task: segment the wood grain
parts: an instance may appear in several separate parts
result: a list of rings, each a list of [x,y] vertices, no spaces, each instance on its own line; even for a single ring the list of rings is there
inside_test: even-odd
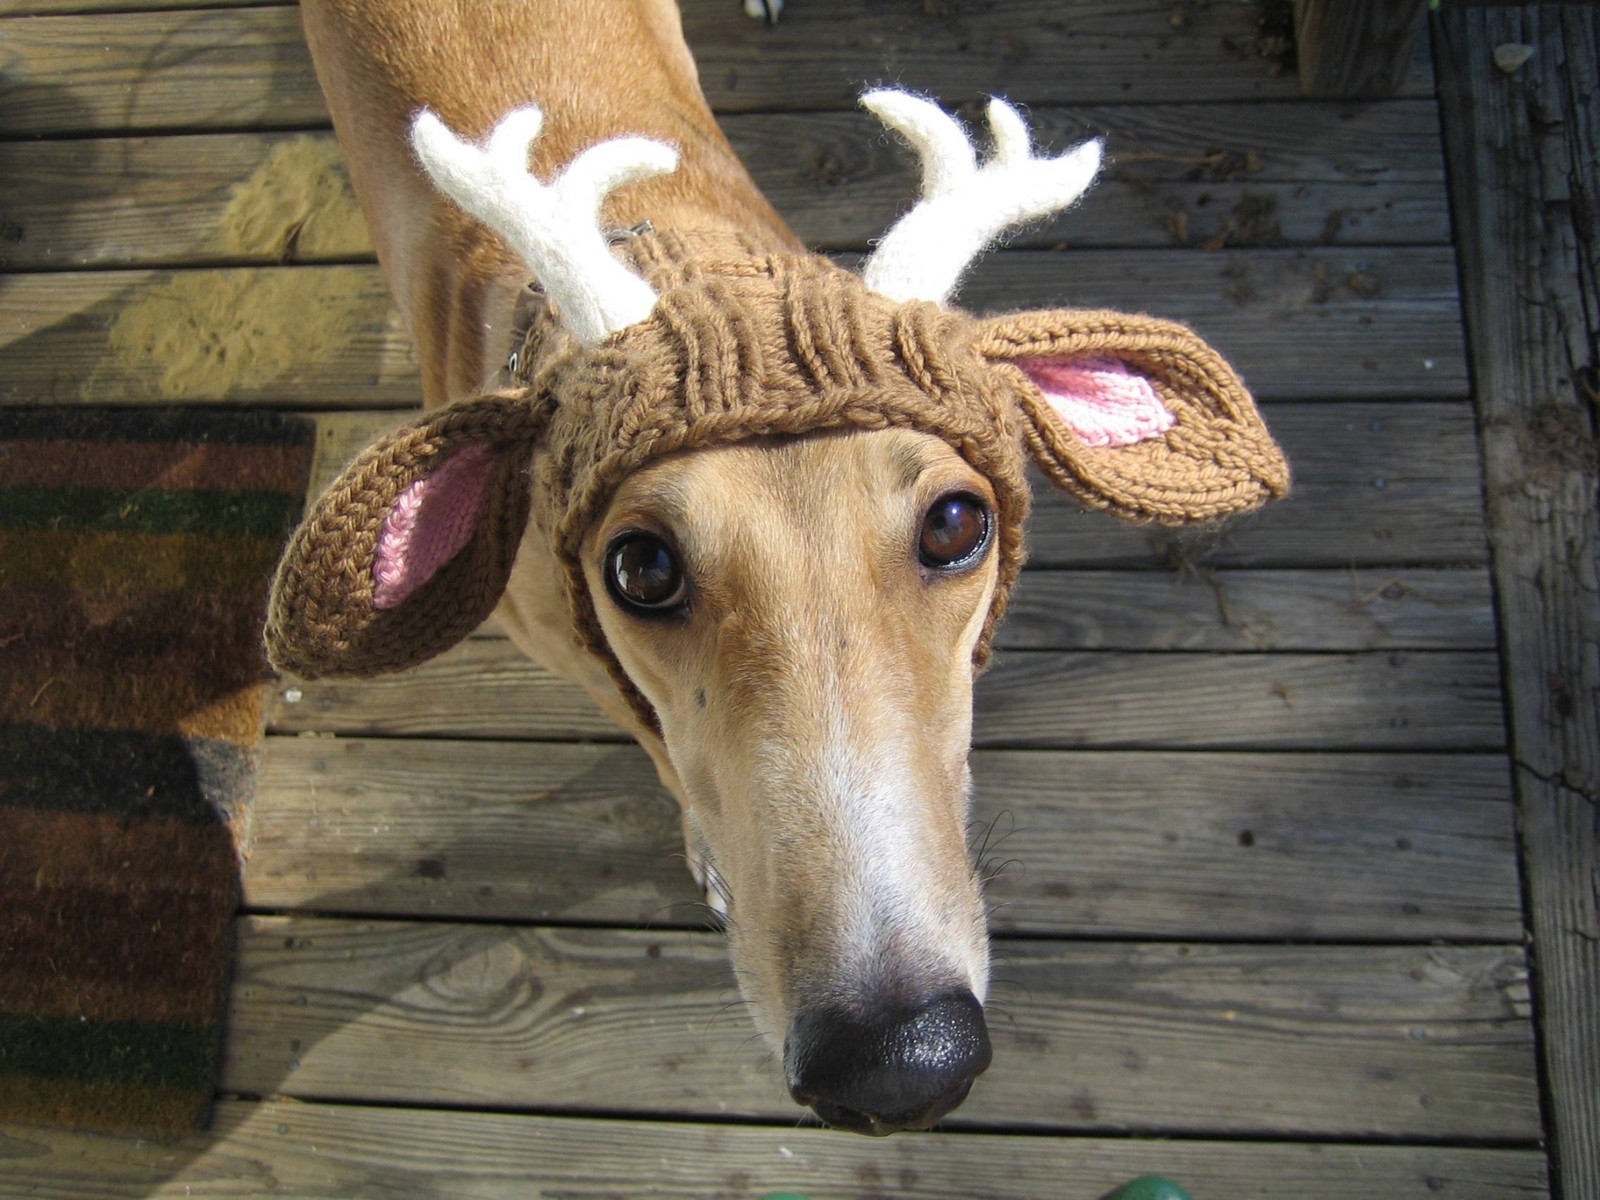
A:
[[[1499,748],[1504,741],[1497,665],[1491,654],[1405,652],[1314,656],[1293,654],[1241,655],[1013,652],[1001,655],[977,688],[975,744],[1045,747],[1153,747],[1479,750]]]
[[[1294,0],[1299,77],[1304,95],[1315,97],[1377,99],[1393,95],[1403,86],[1413,55],[1414,43],[1428,9],[1425,0],[1342,0]]]
[[[1248,519],[1191,533],[1144,529],[1079,510],[1036,477],[1036,508],[1028,529],[1032,559],[997,635],[1001,647],[1045,649],[1319,650],[1491,648],[1497,643],[1487,573],[1482,567],[1358,567],[1354,563],[1477,563],[1485,557],[1473,416],[1465,405],[1403,404],[1274,405],[1267,416],[1295,466],[1295,496]],[[411,414],[356,411],[321,414],[309,493],[320,494],[355,453]],[[1213,564],[1264,562],[1306,564],[1325,569],[1241,569]],[[1050,568],[1051,563],[1145,567],[1144,571]]]
[[[1480,569],[1382,568],[1344,571],[1227,569],[1200,573],[1037,569],[1024,572],[996,639],[999,647],[1025,649],[1212,650],[1218,651],[1494,648],[1494,614],[1486,571]]]
[[[1169,7],[1117,0],[1096,0],[1064,6],[1049,0],[1016,0],[1001,7],[968,4],[928,5],[917,2],[872,3],[850,0],[791,6],[773,30],[731,20],[715,0],[686,6],[683,25],[708,95],[717,110],[852,108],[862,84],[890,83],[955,103],[999,94],[1027,97],[1030,103],[1091,103],[1125,95],[1150,101],[1243,100],[1295,95],[1292,73],[1283,71],[1281,48],[1269,47],[1265,57],[1255,16],[1224,5]],[[1410,85],[1425,95],[1430,68],[1420,59]]]
[[[1292,245],[1445,243],[1449,237],[1436,111],[1430,102],[1362,106],[1286,104],[1140,105],[1032,109],[1028,116],[1040,145],[1065,146],[1093,133],[1105,136],[1112,165],[1086,202],[1060,218],[1007,239],[1012,248],[1197,246],[1209,248]],[[345,260],[372,256],[371,242],[344,177],[331,131],[0,142],[0,175],[8,179],[3,208],[14,238],[0,243],[0,265],[28,269],[171,266]],[[915,161],[866,113],[730,114],[721,123],[757,181],[807,244],[826,249],[863,249],[889,226],[919,192]],[[242,246],[234,235],[244,205],[270,188],[282,197],[274,214],[283,227]],[[306,166],[330,163],[320,194],[306,195],[316,177]],[[315,215],[315,236],[303,236],[309,208]]]
[[[0,350],[7,360],[0,400],[17,404],[162,401],[276,403],[333,407],[402,405],[420,398],[408,340],[376,266],[299,266],[220,270],[72,272],[13,276],[0,294]],[[1358,250],[1147,251],[1007,252],[990,256],[975,269],[962,301],[978,311],[1059,305],[1148,309],[1192,324],[1220,348],[1264,399],[1462,396],[1466,387],[1452,257],[1447,248],[1394,248],[1373,259]],[[126,332],[156,308],[192,328],[187,359],[171,349],[146,350]],[[314,339],[301,332],[295,317],[315,310]],[[207,354],[227,360],[228,371],[216,370]]]
[[[248,264],[372,260],[372,245],[331,130],[0,142],[0,171],[8,181],[1,207],[13,235],[0,244],[0,266],[13,270]],[[316,238],[301,237],[308,215],[317,220]],[[250,237],[239,236],[246,220]],[[321,172],[306,169],[326,163]]]
[[[1003,654],[977,685],[976,744],[1066,748],[1416,749],[1487,750],[1503,745],[1497,665],[1492,655],[1479,652],[1403,652],[1309,655],[1011,651]],[[347,735],[578,738],[615,739],[621,737],[580,690],[532,664],[506,640],[470,639],[444,655],[408,672],[361,681],[294,682],[277,685],[268,695],[268,723],[276,733],[320,732]]]
[[[7,69],[0,81],[0,137],[166,130],[277,128],[328,125],[328,118],[302,34],[296,6],[39,16],[7,21],[5,31]]]
[[[1490,582],[1486,568],[1381,567],[1345,570],[1243,569],[1149,570],[1029,568],[1024,571],[994,641],[1001,649],[1242,651],[1414,649],[1493,649],[1497,644]],[[506,637],[492,617],[472,637]]]
[[[1124,1],[801,0],[773,30],[739,18],[734,0],[686,0],[686,22],[710,95],[761,181],[814,243],[858,250],[911,198],[909,156],[852,107],[862,81],[892,79],[965,105],[995,90],[1026,102],[1050,145],[1108,131],[1115,161],[1084,209],[1025,235],[974,279],[964,302],[982,308],[1066,301],[1151,309],[1193,321],[1245,370],[1295,461],[1296,498],[1224,529],[1176,536],[1089,517],[1042,491],[1025,578],[984,717],[993,743],[1146,749],[979,749],[977,818],[994,822],[992,887],[1000,947],[994,1018],[999,1059],[949,1133],[866,1142],[804,1129],[734,998],[719,939],[696,934],[674,812],[644,758],[581,700],[484,635],[409,690],[275,692],[280,729],[387,736],[269,738],[249,901],[293,914],[247,921],[228,1088],[403,1106],[225,1101],[216,1131],[167,1145],[36,1130],[0,1129],[0,1197],[227,1196],[738,1197],[784,1188],[855,1199],[1092,1196],[1152,1168],[1204,1195],[1504,1199],[1546,1195],[1493,657],[1479,479],[1427,49],[1419,46],[1398,103],[1301,104],[1253,5]],[[283,145],[329,138],[292,4],[161,13],[179,0],[0,0],[0,224],[7,277],[0,291],[0,401],[242,403],[325,410],[319,475],[418,396],[410,348],[386,296],[343,194],[339,235],[284,256],[316,266],[244,272],[235,308],[210,303],[223,273],[150,268],[264,266],[280,254],[216,238],[237,193]],[[1545,1008],[1556,1018],[1557,1151],[1569,1198],[1592,1193],[1593,1065],[1595,784],[1518,745]],[[252,374],[199,384],[112,342],[125,311],[188,299],[203,338],[330,301],[334,314],[287,359],[263,348]],[[1593,698],[1593,630],[1559,614],[1536,636],[1510,628],[1521,737],[1544,720],[1572,741],[1568,690]],[[1518,261],[1491,260],[1494,286],[1545,299],[1528,276],[1559,289],[1570,242],[1514,240]],[[1531,435],[1515,420],[1490,436],[1491,504],[1549,505],[1544,475],[1495,474],[1494,453]],[[1500,530],[1502,571],[1580,526],[1558,519]],[[470,1107],[692,1116],[681,1124],[460,1111]],[[616,922],[644,930],[512,928],[455,921]],[[316,920],[317,911],[431,918],[430,923]],[[1468,112],[1492,157],[1500,116]],[[1591,108],[1598,83],[1578,70],[1574,86]],[[593,738],[587,746],[485,738]],[[1540,33],[1538,72],[1560,58]]]
[[[163,1143],[35,1128],[0,1128],[0,1198],[48,1196],[58,1200],[229,1200],[267,1187],[284,1200],[336,1196],[344,1200],[464,1197],[480,1200],[607,1200],[647,1194],[654,1200],[743,1200],[784,1188],[844,1200],[877,1200],[889,1194],[926,1200],[1035,1200],[1043,1196],[1096,1196],[1157,1165],[1200,1195],[1223,1197],[1315,1196],[1322,1200],[1437,1200],[1535,1200],[1546,1195],[1542,1154],[1529,1150],[1115,1138],[1022,1138],[972,1133],[901,1134],[889,1139],[842,1138],[821,1130],[590,1119],[233,1100],[219,1104],[212,1130]]]
[[[106,13],[168,9],[183,9],[188,10],[233,7],[261,7],[263,0],[0,0],[0,16]]]
[[[1028,527],[1029,560],[1036,566],[1163,566],[1181,571],[1199,565],[1348,567],[1353,564],[1450,564],[1483,562],[1486,552],[1472,412],[1465,404],[1338,404],[1271,404],[1264,415],[1289,458],[1295,481],[1289,498],[1217,526],[1180,530],[1134,526],[1103,514],[1086,512],[1046,483],[1035,480],[1036,506]]]
[[[1049,752],[977,751],[972,759],[976,783],[971,842],[981,850],[996,931],[1134,937],[1357,939],[1375,941],[1516,940],[1521,927],[1507,771],[1495,756]],[[699,927],[705,918],[683,862],[679,816],[643,752],[633,747],[398,740],[272,738],[268,740],[245,885],[247,905],[261,909]]]
[[[1183,531],[1132,525],[1103,514],[1086,512],[1038,476],[1034,481],[1035,508],[1027,526],[1031,567],[1132,567],[1186,573],[1197,567],[1315,567],[1336,569],[1347,582],[1350,568],[1363,565],[1450,565],[1482,563],[1486,558],[1474,417],[1467,403],[1327,403],[1269,405],[1265,416],[1288,456],[1296,478],[1290,498],[1221,525]],[[335,412],[319,415],[319,442],[309,491],[318,495],[355,453],[413,413]],[[1323,582],[1326,593],[1339,590],[1332,576]],[[1059,609],[1070,621],[1070,605]]]
[[[980,259],[956,300],[979,313],[1039,306],[1100,307],[1149,312],[1190,324],[1228,357],[1258,396],[1270,399],[1436,397],[1464,396],[1465,388],[1454,256],[1433,247],[1381,249],[1123,252],[1110,251],[1016,252]]]
[[[1501,618],[1511,729],[1538,979],[1557,1193],[1571,1200],[1600,1194],[1600,804],[1600,518],[1595,501],[1600,462],[1595,403],[1600,394],[1600,287],[1595,249],[1600,245],[1600,38],[1591,8],[1536,7],[1452,8],[1439,19],[1444,113],[1462,252],[1464,289],[1483,432],[1487,508]],[[1531,46],[1534,56],[1510,75],[1492,61],[1496,46]]]
[[[9,276],[0,292],[0,352],[7,366],[0,402],[22,404],[247,403],[261,405],[395,405],[421,402],[413,349],[378,267],[365,265],[178,271],[113,271]]]
[[[683,22],[708,98],[719,111],[853,109],[863,82],[890,81],[955,102],[1003,92],[1034,103],[1099,103],[1129,95],[1148,102],[1290,98],[1296,94],[1292,74],[1282,70],[1282,57],[1260,58],[1255,14],[1233,4],[1185,8],[1183,26],[1171,24],[1169,9],[1132,0],[1097,0],[1064,10],[1052,0],[1016,0],[1002,12],[958,6],[937,14],[912,1],[812,0],[771,28],[741,19],[719,0],[688,3]],[[41,16],[8,24],[9,85],[0,91],[0,135],[310,126],[328,123],[293,6]],[[1406,91],[1427,96],[1432,87],[1425,58],[1418,58]]]
[[[1055,943],[1002,939],[996,944],[996,981],[989,1010],[995,1063],[950,1125],[1222,1133],[1269,1132],[1403,1137],[1533,1139],[1539,1130],[1526,978],[1520,947],[1313,947]],[[258,917],[242,921],[223,1088],[250,1094],[615,1112],[796,1118],[776,1070],[736,1004],[720,935]]]
[[[1441,218],[1442,160],[1430,102],[1360,106],[1260,103],[1242,104],[1031,107],[1027,116],[1040,145],[1061,148],[1093,135],[1106,138],[1107,170],[1082,205],[1047,223],[1006,239],[1011,247],[1191,246],[1215,249],[1285,245],[1434,243],[1449,235]],[[919,193],[915,159],[865,113],[728,115],[721,123],[758,182],[807,242],[834,249],[856,248],[879,236]]]
[[[1203,569],[1191,570],[1025,569],[994,642],[1001,649],[1241,651],[1415,649],[1494,649],[1495,619],[1487,569],[1379,568],[1345,570]],[[506,637],[498,621],[490,618],[473,637]]]

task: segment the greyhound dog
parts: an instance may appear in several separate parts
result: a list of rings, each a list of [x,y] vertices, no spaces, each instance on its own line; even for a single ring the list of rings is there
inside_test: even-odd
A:
[[[1071,309],[976,318],[946,303],[966,264],[1009,228],[1070,206],[1093,181],[1099,144],[1038,156],[1020,114],[997,99],[987,113],[994,148],[982,162],[960,125],[925,98],[879,90],[863,101],[922,155],[923,197],[884,237],[858,275],[805,251],[755,186],[713,121],[671,0],[303,1],[308,42],[381,263],[418,347],[427,412],[367,450],[313,508],[280,566],[267,638],[275,664],[307,677],[399,669],[441,652],[494,611],[521,651],[587,690],[649,753],[681,806],[689,864],[726,923],[739,985],[797,1100],[834,1126],[872,1134],[927,1127],[959,1104],[991,1058],[982,1007],[989,975],[985,911],[966,842],[973,681],[1020,566],[1029,464],[1089,505],[1138,521],[1209,521],[1285,493],[1288,469],[1234,372],[1190,330],[1148,316]]]

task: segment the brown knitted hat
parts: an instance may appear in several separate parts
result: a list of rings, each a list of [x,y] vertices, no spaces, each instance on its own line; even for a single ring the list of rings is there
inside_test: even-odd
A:
[[[413,421],[364,451],[315,505],[286,552],[274,588],[266,639],[274,666],[307,677],[368,674],[413,666],[461,640],[494,609],[531,511],[562,564],[578,637],[602,662],[648,726],[655,716],[605,642],[578,558],[585,535],[623,479],[664,454],[763,437],[798,436],[836,429],[913,429],[942,439],[992,483],[997,499],[999,583],[977,655],[980,666],[1021,564],[1027,457],[1080,501],[1133,520],[1175,524],[1213,520],[1256,507],[1288,490],[1288,468],[1237,376],[1214,351],[1186,327],[1151,318],[1103,311],[1050,310],[981,318],[923,300],[898,303],[867,289],[858,277],[817,256],[764,250],[734,235],[646,233],[628,244],[627,257],[660,296],[649,317],[587,348],[563,331],[548,305],[536,318],[522,354],[523,388],[477,396]],[[543,447],[536,479],[529,468]]]

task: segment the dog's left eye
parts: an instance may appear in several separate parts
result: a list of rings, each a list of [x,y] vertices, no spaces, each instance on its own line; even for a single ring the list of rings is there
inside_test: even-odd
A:
[[[924,517],[919,538],[919,558],[924,565],[938,569],[949,569],[967,566],[979,558],[988,545],[992,523],[988,508],[975,496],[958,493],[943,496],[931,506]]]
[[[673,548],[660,538],[647,534],[636,533],[622,536],[611,543],[606,553],[604,571],[609,590],[621,605],[643,615],[658,615],[681,608],[687,598],[687,578]]]

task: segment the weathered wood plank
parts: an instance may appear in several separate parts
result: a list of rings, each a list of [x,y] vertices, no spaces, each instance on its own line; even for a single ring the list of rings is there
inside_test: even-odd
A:
[[[378,268],[364,265],[174,271],[117,271],[11,276],[0,290],[0,359],[5,365],[0,402],[25,404],[132,403],[405,404],[421,400],[413,347]]]
[[[379,736],[540,737],[550,740],[626,741],[625,737],[579,687],[531,663],[505,639],[471,639],[418,669],[365,680],[282,680],[268,692],[268,729],[275,733]],[[463,702],[472,709],[452,714],[443,706]]]
[[[1150,567],[1185,570],[1197,565],[1351,568],[1362,564],[1473,564],[1486,559],[1474,415],[1468,403],[1335,403],[1270,405],[1266,417],[1289,456],[1296,477],[1291,498],[1218,527],[1183,532],[1138,526],[1084,510],[1040,478],[1034,479],[1036,506],[1027,530],[1032,567]],[[411,413],[338,412],[319,415],[319,446],[309,491],[317,495],[356,452]]]
[[[1064,570],[1044,568],[1024,571],[994,642],[1002,649],[1079,650],[1346,651],[1380,649],[1494,649],[1497,645],[1492,597],[1487,569],[1382,568],[1358,570],[1208,570],[1173,573],[1117,570]],[[472,636],[505,637],[492,618]]]
[[[1445,117],[1483,441],[1488,518],[1501,615],[1513,747],[1538,978],[1553,1158],[1559,1193],[1570,1200],[1600,1194],[1600,766],[1600,515],[1595,506],[1600,447],[1595,424],[1600,385],[1600,287],[1595,249],[1600,245],[1600,33],[1590,7],[1451,8],[1438,19]],[[1509,75],[1493,61],[1499,46],[1527,46],[1533,56]]]
[[[701,82],[713,106],[724,111],[852,109],[863,81],[888,80],[953,101],[1006,92],[1036,103],[1101,103],[1133,96],[1145,101],[1244,100],[1295,95],[1293,75],[1276,68],[1281,60],[1259,58],[1256,14],[1234,4],[1185,8],[1176,27],[1164,7],[1131,0],[1105,0],[1064,10],[1052,0],[1018,0],[1003,11],[955,9],[935,16],[913,0],[870,4],[863,0],[810,0],[771,29],[742,19],[719,0],[686,4],[685,32],[699,63]],[[7,23],[9,63],[0,97],[0,135],[305,126],[327,122],[294,6],[178,12],[140,12],[34,17]],[[1425,96],[1431,91],[1426,62],[1420,60],[1407,92]]]
[[[1342,397],[1458,396],[1467,394],[1454,257],[1433,247],[1366,249],[1126,252],[1107,251],[1021,252],[993,255],[978,262],[957,300],[978,313],[1026,306],[1101,306],[1146,311],[1189,323],[1221,349],[1259,396],[1275,399]]]
[[[1029,527],[1031,560],[997,636],[1001,647],[1041,649],[1321,650],[1491,648],[1497,644],[1487,574],[1483,568],[1357,567],[1357,563],[1477,562],[1485,557],[1473,416],[1466,405],[1274,405],[1267,415],[1296,468],[1294,499],[1220,529],[1181,534],[1135,527],[1081,510],[1036,478],[1036,508]],[[353,455],[410,413],[358,412],[321,414],[309,493],[320,494]],[[1205,564],[1234,562],[1308,564],[1337,570],[1217,569]],[[1158,571],[1053,570],[1049,563],[1138,565]]]
[[[995,930],[1061,933],[1179,937],[1348,937],[1380,941],[1440,937],[1517,940],[1520,918],[1506,777],[1492,759],[1474,756],[1089,753],[978,751],[973,757],[977,816],[994,878],[987,888]],[[1424,933],[1451,927],[1458,933]]]
[[[0,174],[8,180],[0,208],[10,235],[0,245],[0,267],[15,269],[257,264],[372,259],[372,244],[331,130],[306,133],[237,133],[183,136],[0,142]]]
[[[1176,575],[1146,571],[1029,570],[1023,576],[995,640],[1000,647],[1021,649],[1238,650],[1493,649],[1495,645],[1493,605],[1485,569],[1382,568],[1350,571],[1266,570],[1224,570]]]
[[[1535,1151],[1430,1147],[1085,1138],[1020,1138],[970,1133],[902,1134],[890,1139],[843,1138],[817,1129],[743,1127],[368,1108],[342,1105],[224,1101],[209,1132],[162,1142],[11,1126],[0,1131],[0,1198],[49,1196],[56,1200],[222,1200],[253,1193],[269,1179],[273,1195],[289,1200],[336,1196],[344,1200],[432,1200],[469,1195],[475,1200],[589,1200],[646,1194],[657,1200],[740,1200],[778,1190],[803,1189],[812,1195],[866,1200],[887,1194],[926,1200],[1034,1200],[1042,1196],[1095,1197],[1155,1166],[1203,1196],[1304,1195],[1326,1200],[1437,1200],[1535,1200],[1546,1195],[1542,1155]]]
[[[983,845],[994,929],[1011,933],[1152,937],[1514,941],[1521,921],[1507,770],[1495,756],[1341,755],[979,751],[975,752],[974,842]],[[396,740],[272,738],[268,740],[245,879],[246,901],[252,908],[699,927],[705,918],[683,862],[679,815],[643,752],[634,747]]]
[[[5,22],[6,66],[0,77],[0,137],[173,129],[238,129],[327,125],[328,118],[302,34],[297,6],[45,16],[12,19]]]
[[[376,266],[303,266],[262,268],[46,273],[10,277],[0,292],[0,399],[7,403],[184,402],[290,403],[321,406],[393,406],[416,402],[420,396],[408,340]],[[976,269],[963,301],[979,310],[1063,304],[1159,310],[1166,316],[1190,322],[1227,354],[1261,397],[1270,399],[1463,395],[1466,384],[1451,253],[1441,248],[1391,248],[1370,259],[1356,250],[1252,251],[1014,251],[991,256]]]
[[[714,3],[701,2],[685,8],[685,33],[698,62],[702,84],[719,110],[850,108],[862,82],[887,82],[952,102],[1002,94],[1028,97],[1031,103],[1071,103],[1137,97],[1151,101],[1251,99],[1294,95],[1292,73],[1282,69],[1287,45],[1264,40],[1254,16],[1223,6],[1186,6],[1181,10],[1139,3],[1096,2],[1063,6],[1050,0],[1017,0],[1001,9],[950,4],[933,10],[920,3],[871,4],[851,1],[791,7],[773,31],[734,22]],[[1418,86],[1427,79],[1426,64],[1419,64]]]
[[[1540,1132],[1525,973],[1520,947],[1307,947],[1051,943],[1001,939],[990,1015],[996,1061],[951,1125],[1384,1136],[1393,1137],[1532,1139]],[[719,935],[257,917],[242,921],[223,1088],[246,1093],[417,1103],[797,1118],[772,1062],[733,1000],[732,982]]]
[[[1270,426],[1286,450],[1295,476],[1290,498],[1216,527],[1185,531],[1136,526],[1081,509],[1046,483],[1035,481],[1036,507],[1027,531],[1031,562],[1037,566],[1260,565],[1345,567],[1357,563],[1475,563],[1486,557],[1473,415],[1466,404],[1341,404],[1272,404],[1265,413]]]
[[[201,9],[240,7],[264,7],[262,0],[0,0],[0,17],[15,16],[129,12],[168,9],[196,10]]]
[[[1449,235],[1436,109],[1429,101],[1382,105],[1143,105],[1073,109],[1035,108],[1029,116],[1041,144],[1062,146],[1093,132],[1106,135],[1113,164],[1086,202],[1061,219],[1009,239],[1011,247],[1245,246],[1447,243]],[[372,248],[330,131],[0,142],[0,176],[8,180],[2,209],[11,236],[0,244],[0,264],[14,268],[203,265],[225,262],[311,262],[371,256]],[[808,244],[829,249],[861,249],[883,232],[918,192],[915,165],[868,114],[758,114],[727,116],[723,127],[762,187]]]
[[[1093,747],[1493,749],[1504,743],[1497,663],[1490,654],[1402,652],[1315,656],[1009,652],[978,684],[974,736],[977,744],[1046,747]]]
[[[1410,102],[1354,107],[1279,103],[1030,108],[1029,119],[1040,145],[1062,147],[1094,134],[1107,138],[1108,168],[1085,202],[1058,219],[1008,239],[1011,247],[1189,245],[1207,248],[1323,244],[1421,244],[1447,239],[1442,163],[1432,103]],[[914,156],[881,135],[874,119],[864,113],[726,116],[721,123],[761,186],[809,244],[851,249],[879,236],[918,193]]]
[[[1244,655],[1015,652],[1003,653],[978,685],[975,736],[977,744],[1066,748],[1411,749],[1487,750],[1503,746],[1498,671],[1493,655],[1480,652],[1418,652]],[[621,737],[579,689],[538,668],[502,639],[472,639],[413,671],[362,681],[285,682],[269,693],[268,723],[276,733],[317,732],[352,735],[577,738],[617,739]]]
[[[1428,8],[1424,0],[1294,0],[1299,80],[1306,96],[1333,98],[1380,98],[1392,95],[1404,84],[1413,56],[1414,43]]]

